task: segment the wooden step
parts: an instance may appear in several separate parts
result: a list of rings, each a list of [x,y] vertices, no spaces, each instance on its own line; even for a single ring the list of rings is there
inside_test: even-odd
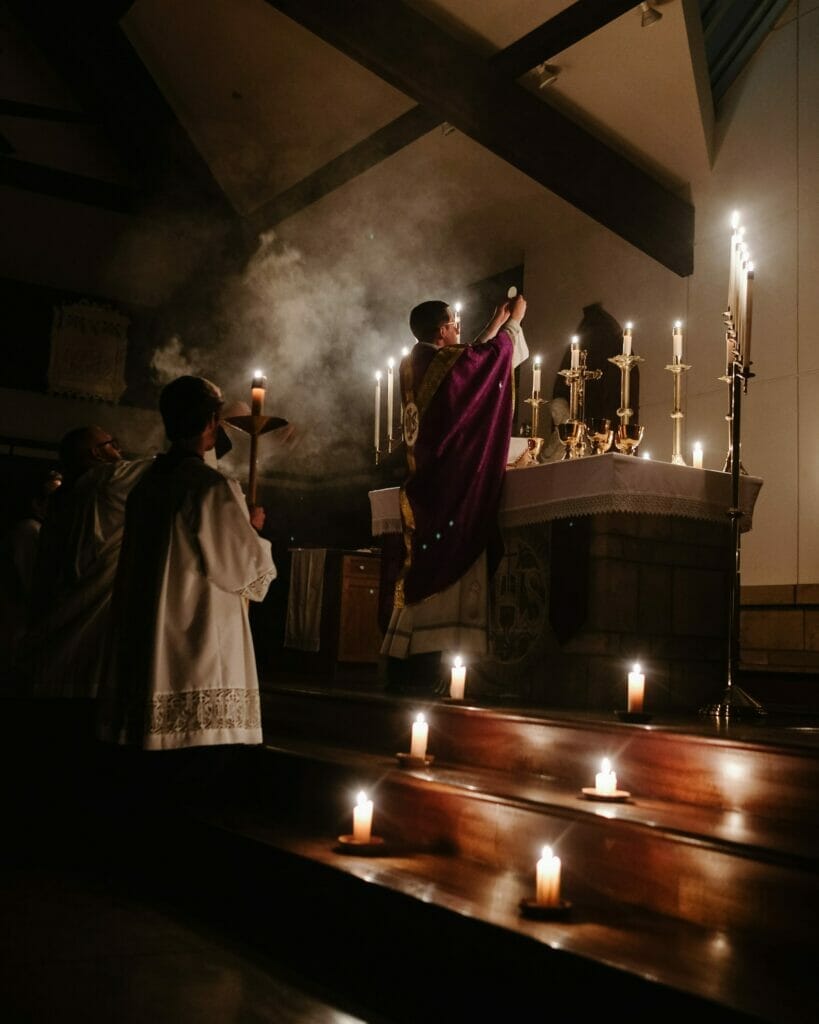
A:
[[[424,712],[430,723],[429,753],[444,763],[561,782],[572,792],[593,784],[603,756],[611,759],[621,786],[646,801],[655,800],[735,813],[734,827],[740,828],[744,815],[791,823],[816,840],[815,822],[819,822],[819,729],[804,725],[780,726],[697,720],[656,719],[644,726],[588,714],[483,707],[352,692],[335,692],[320,688],[268,687],[262,695],[266,739],[273,744],[298,738],[390,757],[409,748],[411,724],[417,712]]]

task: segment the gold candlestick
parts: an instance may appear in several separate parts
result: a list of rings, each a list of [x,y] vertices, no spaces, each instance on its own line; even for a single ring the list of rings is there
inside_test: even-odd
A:
[[[525,403],[532,406],[531,433],[531,437],[539,437],[539,412],[540,406],[549,404],[547,401],[540,398],[539,393],[535,393],[532,397],[525,399]]]
[[[629,352],[628,354],[619,354],[608,359],[608,361],[618,366],[621,374],[620,403],[617,413],[621,425],[625,426],[630,422],[633,411],[630,407],[630,375],[632,368],[636,363],[644,361],[642,358]]]
[[[288,425],[288,420],[278,417],[272,417],[263,415],[263,407],[266,388],[266,379],[258,370],[254,375],[251,387],[251,410],[249,415],[237,415],[226,418],[225,422],[250,435],[250,452],[247,501],[249,505],[256,505],[257,482],[258,440],[261,435]]]
[[[586,370],[587,351],[583,350],[578,353],[578,367],[559,371],[560,375],[564,377],[570,392],[569,407],[569,422],[577,424],[573,442],[567,448],[567,454],[569,458],[578,458],[589,454],[590,447],[584,418],[586,381],[600,379],[602,375],[602,370]]]
[[[692,367],[688,364],[684,364],[675,357],[674,361],[664,368],[674,375],[673,396],[673,408],[670,415],[673,421],[673,439],[672,464],[681,465],[686,465],[682,452],[682,421],[685,415],[682,410],[681,389],[682,374]]]

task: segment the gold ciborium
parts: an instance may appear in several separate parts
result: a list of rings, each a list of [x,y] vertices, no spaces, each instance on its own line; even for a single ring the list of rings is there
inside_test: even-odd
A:
[[[624,454],[635,456],[638,448],[642,440],[644,431],[644,426],[632,422],[624,423],[621,422],[616,432],[614,443],[618,451]]]
[[[585,426],[582,422],[573,420],[568,420],[557,425],[557,430],[559,438],[565,449],[562,461],[580,457],[581,453],[580,448],[582,444],[585,433]]]
[[[587,427],[587,435],[592,447],[592,453],[598,455],[607,452],[612,446],[614,435],[610,419],[597,417],[589,420]]]

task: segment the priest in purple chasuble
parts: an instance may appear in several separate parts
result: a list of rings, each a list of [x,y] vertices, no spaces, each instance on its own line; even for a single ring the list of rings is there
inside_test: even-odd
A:
[[[389,661],[438,652],[485,653],[487,645],[488,583],[502,552],[497,516],[507,462],[513,417],[513,369],[529,355],[520,324],[527,307],[522,295],[498,308],[489,323],[472,345],[460,344],[458,319],[449,305],[435,300],[421,304],[411,311],[410,326],[418,342],[401,364],[400,371],[408,476],[399,493],[405,549],[404,563],[396,586],[393,611],[382,649]]]

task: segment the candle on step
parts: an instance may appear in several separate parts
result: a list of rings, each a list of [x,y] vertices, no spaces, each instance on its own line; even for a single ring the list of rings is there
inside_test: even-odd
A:
[[[600,795],[611,795],[615,793],[617,785],[616,773],[611,768],[611,764],[609,758],[603,758],[601,766],[601,772],[597,773],[595,779],[595,786],[596,792]]]
[[[695,442],[693,449],[693,453],[692,464],[694,468],[703,469],[703,445],[699,442]]]
[[[559,902],[561,863],[559,858],[553,855],[551,847],[543,846],[541,857],[536,866],[536,902],[543,906],[557,906]]]
[[[627,704],[627,708],[628,712],[643,712],[645,676],[641,670],[640,663],[635,663],[632,670],[628,675]]]
[[[428,740],[428,725],[423,714],[419,712],[412,727],[410,755],[412,758],[423,759],[426,757],[427,744]]]
[[[357,796],[357,802],[353,814],[353,837],[356,842],[368,843],[371,838],[371,833],[373,810],[373,802],[368,799],[365,791],[360,791]]]
[[[450,698],[460,700],[464,698],[465,686],[465,676],[466,668],[463,664],[460,656],[455,656],[451,674]]]

